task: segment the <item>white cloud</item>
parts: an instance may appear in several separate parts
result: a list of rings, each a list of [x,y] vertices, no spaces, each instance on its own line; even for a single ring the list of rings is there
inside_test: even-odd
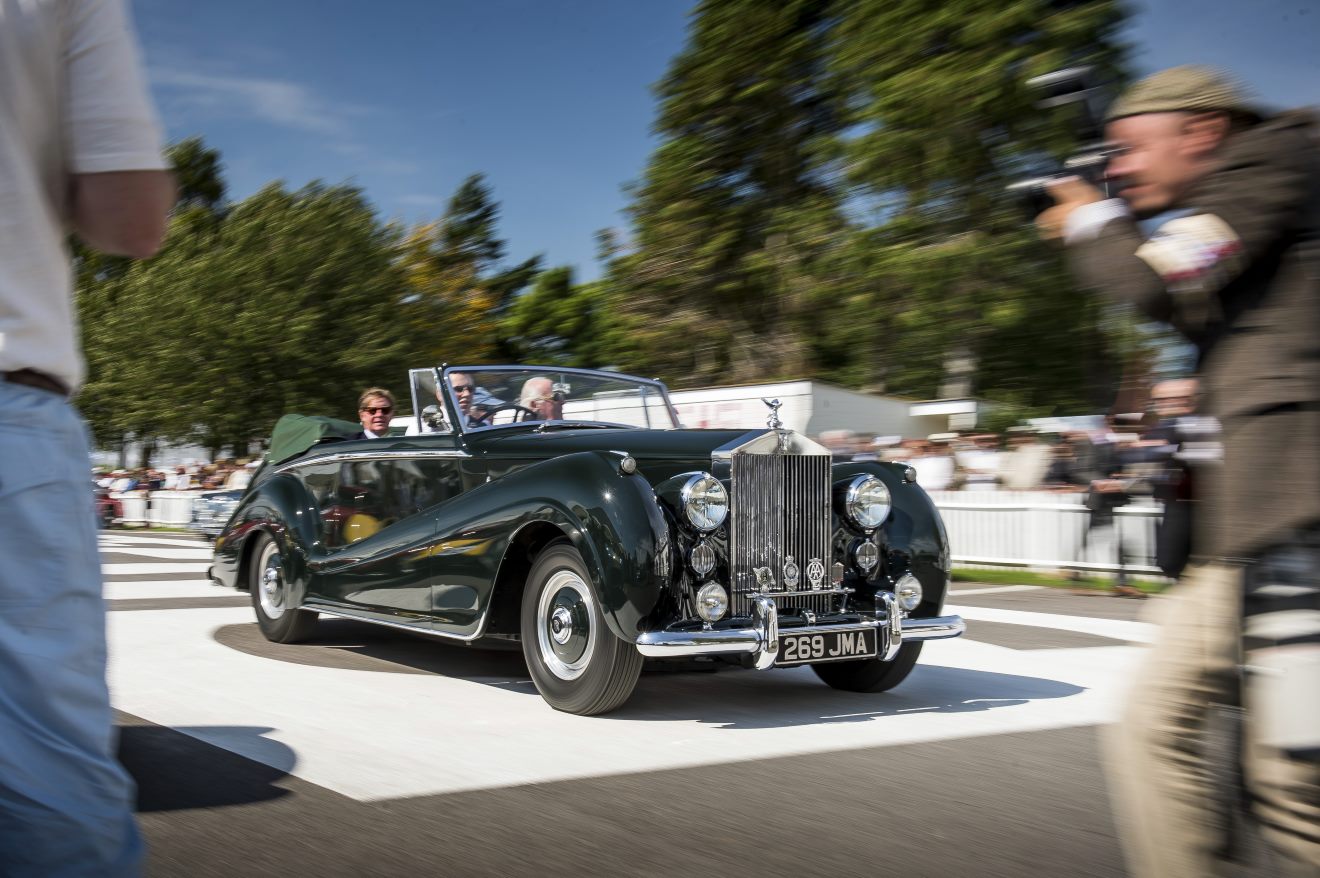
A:
[[[346,106],[335,107],[315,94],[304,85],[288,80],[198,73],[171,68],[153,68],[150,73],[151,81],[161,88],[176,90],[185,94],[191,102],[216,110],[250,114],[273,124],[334,138],[346,138],[350,132],[342,117],[362,112],[360,108]]]

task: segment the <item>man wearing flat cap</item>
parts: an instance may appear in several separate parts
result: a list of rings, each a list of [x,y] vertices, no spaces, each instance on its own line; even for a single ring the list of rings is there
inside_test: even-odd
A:
[[[1228,78],[1209,68],[1190,66],[1165,70],[1133,85],[1107,113],[1107,136],[1119,150],[1108,170],[1122,197],[1108,200],[1082,180],[1063,180],[1050,189],[1057,203],[1037,219],[1043,235],[1063,239],[1074,274],[1086,285],[1172,325],[1198,347],[1202,396],[1198,413],[1219,419],[1223,460],[1199,471],[1189,570],[1159,605],[1161,632],[1135,681],[1109,746],[1113,795],[1132,872],[1139,876],[1204,876],[1222,873],[1227,832],[1214,819],[1212,803],[1225,797],[1206,753],[1205,727],[1215,704],[1241,703],[1246,712],[1241,760],[1253,813],[1279,867],[1285,874],[1320,875],[1320,159],[1314,119],[1298,112],[1267,117]],[[1146,234],[1138,221],[1163,222]]]

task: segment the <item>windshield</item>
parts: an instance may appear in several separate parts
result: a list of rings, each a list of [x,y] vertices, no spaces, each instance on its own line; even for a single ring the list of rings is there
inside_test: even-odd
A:
[[[523,367],[449,367],[442,373],[451,395],[451,411],[460,412],[459,427],[463,432],[526,422],[542,422],[546,427],[597,424],[666,430],[678,426],[662,384],[621,374],[583,370]],[[422,384],[422,397],[434,398],[435,370],[415,370],[414,379]]]

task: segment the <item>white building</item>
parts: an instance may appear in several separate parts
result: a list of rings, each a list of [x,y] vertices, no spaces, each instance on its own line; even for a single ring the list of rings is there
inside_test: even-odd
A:
[[[785,382],[670,391],[670,397],[684,426],[694,428],[753,429],[766,426],[769,410],[761,399],[778,399],[782,404],[778,415],[786,427],[811,436],[834,430],[849,430],[862,434],[900,436],[905,438],[920,437],[950,429],[950,412],[939,410],[932,412],[920,411],[923,404],[900,398],[886,397],[846,389],[818,381],[805,380]]]

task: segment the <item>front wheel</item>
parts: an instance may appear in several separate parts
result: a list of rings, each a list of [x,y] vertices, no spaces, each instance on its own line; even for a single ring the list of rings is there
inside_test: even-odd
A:
[[[555,543],[543,550],[532,566],[523,594],[520,621],[523,653],[534,684],[547,703],[557,710],[582,715],[607,713],[624,703],[633,692],[644,659],[632,644],[620,639],[609,630],[588,581],[589,577],[580,553],[569,543]]]
[[[278,544],[268,534],[262,534],[254,548],[249,586],[250,596],[260,630],[269,641],[281,643],[293,643],[307,639],[313,633],[318,617],[316,613],[291,606],[287,579]]]
[[[815,664],[811,666],[818,677],[832,688],[855,692],[878,692],[890,690],[903,682],[916,665],[923,642],[911,642],[901,646],[897,655],[892,661],[884,662],[873,659]]]

